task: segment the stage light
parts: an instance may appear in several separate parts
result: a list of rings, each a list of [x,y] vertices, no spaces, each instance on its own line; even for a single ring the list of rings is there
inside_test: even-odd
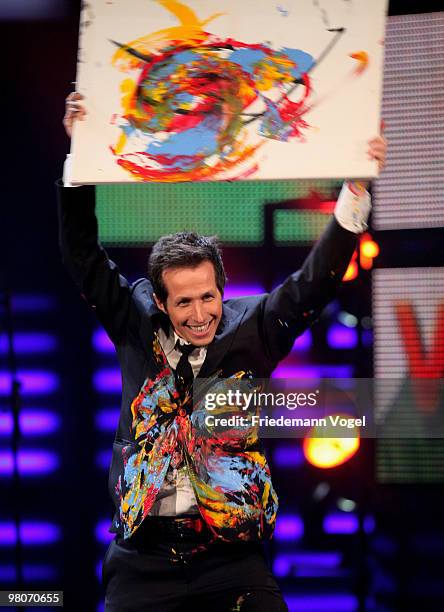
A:
[[[59,572],[57,568],[53,565],[35,564],[24,564],[23,569],[23,576],[26,581],[31,582],[36,581],[43,582],[47,582],[56,580],[59,576]]]
[[[331,570],[337,568],[341,565],[343,558],[342,552],[336,551],[332,551],[322,552],[302,551],[294,553],[282,553],[276,555],[273,564],[273,573],[278,577],[290,577],[294,575],[299,575],[299,571],[305,569],[310,569],[316,575],[320,575],[325,570]]]
[[[109,409],[104,409],[98,412],[95,417],[95,424],[97,429],[104,432],[112,431],[113,432],[117,429],[120,412],[120,408],[107,408]]]
[[[356,509],[357,505],[355,501],[353,500],[341,497],[337,501],[337,505],[340,510],[344,512],[352,512]]]
[[[291,366],[283,364],[278,366],[272,375],[272,378],[293,379],[313,379],[332,378],[345,379],[353,377],[353,365],[320,365],[298,366]]]
[[[55,392],[59,386],[59,379],[57,375],[51,372],[45,371],[32,370],[28,371],[19,371],[18,378],[21,384],[21,396],[48,394]],[[10,373],[6,371],[0,371],[0,396],[5,396],[11,394],[11,386],[12,382]]]
[[[323,525],[324,532],[328,534],[352,534],[357,532],[359,528],[359,523],[358,518],[355,514],[348,512],[336,512],[328,515],[324,518]]]
[[[303,452],[301,446],[298,445],[290,446],[285,445],[276,447],[273,452],[273,463],[276,467],[289,468],[301,467],[304,464],[305,460]]]
[[[53,352],[57,349],[58,343],[57,339],[54,335],[46,333],[22,332],[14,333],[13,342],[14,350],[17,354],[24,355],[36,353],[48,353]],[[8,353],[9,347],[8,339],[6,334],[0,334],[0,355],[5,355]]]
[[[47,451],[36,451],[19,451],[17,457],[18,472],[23,476],[39,476],[44,474],[48,474],[55,471],[59,466],[59,457],[55,453]],[[14,457],[11,451],[0,452],[0,476],[12,476],[14,465]]]
[[[312,345],[312,336],[311,331],[307,329],[304,333],[303,333],[296,339],[292,348],[292,352],[296,352],[303,351],[310,349]]]
[[[59,541],[61,536],[60,528],[55,524],[44,522],[35,522],[26,521],[19,524],[20,536],[20,540],[24,546],[33,546],[53,544]],[[2,522],[0,525],[0,547],[10,547],[15,545],[17,540],[17,534],[16,525],[12,522]]]
[[[120,394],[121,390],[121,374],[119,368],[110,368],[106,369],[101,369],[95,372],[93,378],[93,385],[96,391],[100,393],[113,393]]]
[[[104,470],[108,470],[111,462],[112,455],[112,451],[108,449],[106,449],[97,452],[95,458],[95,463],[97,468]]]
[[[53,311],[56,307],[56,299],[50,296],[42,294],[16,294],[12,296],[12,309],[14,313],[24,314],[29,313],[33,315],[39,312],[48,312]]]
[[[358,428],[350,429],[350,436],[354,435],[354,437],[340,438],[312,437],[316,435],[317,427],[310,429],[309,436],[304,439],[303,444],[304,455],[309,463],[316,467],[328,469],[341,465],[353,457],[359,449],[360,443]],[[320,434],[324,433],[320,429]]]
[[[111,521],[108,519],[104,519],[99,521],[96,525],[95,530],[95,537],[98,542],[104,544],[109,544],[111,540],[115,537],[115,534],[109,532],[109,528],[111,525]]]
[[[115,353],[115,349],[114,345],[108,336],[104,329],[99,328],[94,331],[93,335],[92,340],[93,347],[96,352],[103,353]]]
[[[327,332],[327,341],[330,347],[336,349],[348,349],[355,348],[358,342],[357,329],[336,323],[333,323],[329,328]]]
[[[357,278],[358,274],[357,255],[356,251],[355,251],[347,269],[344,275],[342,280],[345,282],[351,281]]]
[[[227,284],[224,290],[224,300],[231,299],[248,296],[253,296],[265,293],[265,290],[263,286],[258,284],[244,284],[240,285],[234,284]]]
[[[39,410],[21,410],[19,417],[20,431],[23,436],[28,436],[47,435],[60,429],[60,420],[59,416],[49,411]],[[0,437],[7,437],[11,435],[13,431],[13,418],[11,413],[0,414]]]
[[[353,328],[358,326],[358,321],[357,317],[345,311],[341,311],[338,315],[338,321],[343,325],[349,328]]]
[[[276,522],[276,526],[274,534],[275,540],[288,541],[295,541],[301,539],[304,533],[304,524],[302,518],[297,515],[279,515]]]
[[[360,243],[360,264],[363,269],[368,270],[372,269],[373,263],[373,259],[378,256],[380,251],[378,244],[374,241],[369,233],[366,233],[361,236]]]
[[[358,599],[355,595],[347,593],[342,593],[320,594],[315,592],[310,594],[298,595],[292,595],[285,597],[286,602],[290,612],[357,612],[359,608],[359,604]]]

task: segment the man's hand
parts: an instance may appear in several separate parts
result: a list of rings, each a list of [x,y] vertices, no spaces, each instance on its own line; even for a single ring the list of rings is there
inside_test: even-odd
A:
[[[371,139],[368,143],[367,155],[369,160],[376,160],[378,163],[378,171],[380,172],[384,169],[385,165],[386,158],[387,152],[387,142],[382,133],[375,138]]]
[[[371,160],[376,160],[378,164],[378,171],[380,172],[384,169],[387,155],[387,140],[383,137],[384,121],[381,121],[381,134],[378,136],[368,141],[367,157]],[[348,181],[349,185],[358,192],[368,189],[369,181],[359,180]]]
[[[87,113],[85,108],[82,102],[84,98],[80,93],[76,92],[71,92],[67,97],[65,103],[65,114],[63,119],[63,123],[66,133],[71,138],[74,121],[79,120],[83,120]]]

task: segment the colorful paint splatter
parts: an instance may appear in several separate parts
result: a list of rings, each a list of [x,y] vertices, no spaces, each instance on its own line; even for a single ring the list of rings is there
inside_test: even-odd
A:
[[[307,124],[303,117],[309,108],[310,84],[308,73],[315,62],[311,55],[298,49],[284,48],[276,50],[264,43],[248,44],[230,38],[222,40],[204,30],[204,26],[221,15],[217,14],[201,21],[190,7],[175,0],[155,0],[178,19],[179,25],[159,31],[125,44],[115,42],[119,47],[112,60],[115,67],[124,72],[139,71],[138,81],[127,77],[121,84],[123,113],[113,121],[122,130],[119,140],[112,148],[118,164],[139,181],[188,181],[245,178],[254,174],[258,167],[253,157],[266,138],[284,141],[302,137]],[[252,123],[260,137],[252,145],[250,133]],[[298,88],[298,101],[292,101],[289,96]]]
[[[200,513],[216,539],[231,540],[235,538],[246,540],[269,538],[273,532],[278,506],[277,497],[272,485],[270,471],[265,457],[259,446],[257,427],[249,425],[218,430],[208,425],[205,418],[208,414],[205,404],[205,394],[211,385],[211,394],[225,391],[230,379],[205,380],[201,393],[195,391],[193,401],[188,393],[181,397],[176,388],[174,375],[156,337],[152,348],[159,372],[154,379],[147,378],[131,406],[134,442],[119,448],[122,469],[115,490],[120,506],[120,518],[126,539],[131,536],[149,513],[164,480],[170,462],[185,464],[196,498]],[[231,377],[251,387],[247,372],[239,372]],[[221,406],[214,414],[230,416],[235,408]],[[238,406],[238,413],[244,414],[244,406]]]

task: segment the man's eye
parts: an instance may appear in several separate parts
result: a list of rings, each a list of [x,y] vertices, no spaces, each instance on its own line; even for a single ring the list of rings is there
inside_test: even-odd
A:
[[[212,295],[205,295],[203,298],[204,301],[210,301],[214,299],[214,296]]]

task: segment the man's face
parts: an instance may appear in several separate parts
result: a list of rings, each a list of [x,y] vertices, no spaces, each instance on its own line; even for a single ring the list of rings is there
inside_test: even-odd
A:
[[[222,316],[222,296],[216,284],[215,270],[213,264],[209,261],[205,261],[194,267],[169,268],[164,271],[162,277],[167,293],[167,299],[165,304],[160,303],[158,297],[154,295],[157,306],[168,315],[177,334],[187,341],[196,346],[204,346],[209,344],[213,339]]]

